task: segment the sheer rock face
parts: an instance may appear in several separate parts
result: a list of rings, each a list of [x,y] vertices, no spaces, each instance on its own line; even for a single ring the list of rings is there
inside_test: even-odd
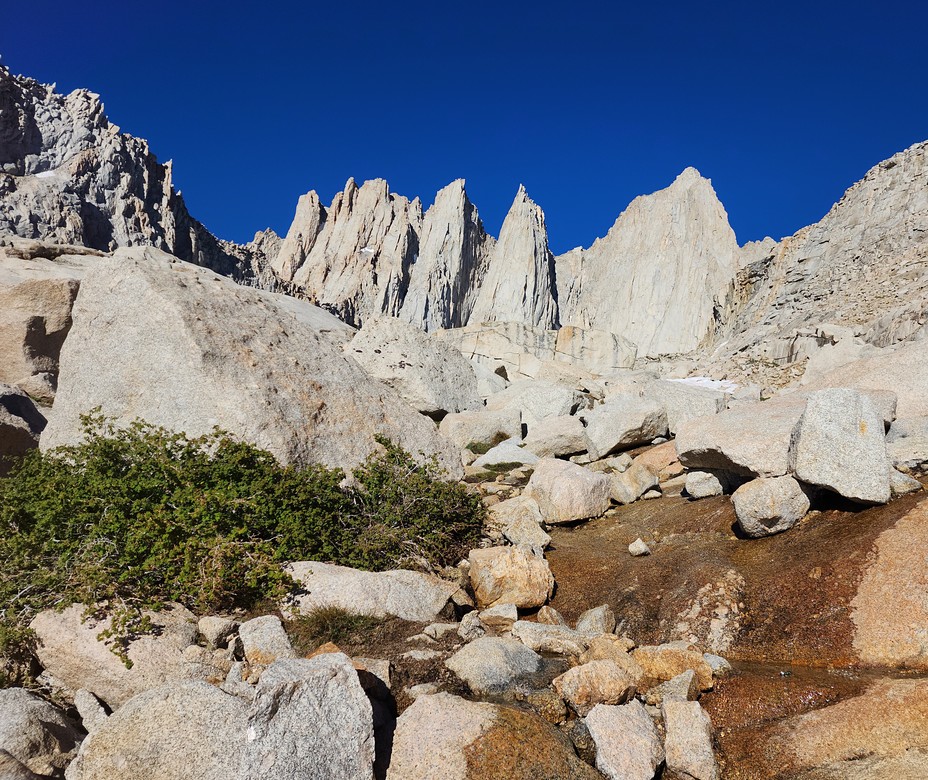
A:
[[[335,314],[352,325],[360,326],[367,317],[376,314],[398,315],[409,284],[411,266],[417,256],[422,222],[421,204],[418,199],[411,201],[390,192],[386,182],[379,179],[366,182],[360,187],[350,178],[343,191],[335,196],[324,223],[302,263],[293,274],[292,283],[302,289],[311,301]],[[288,238],[295,244],[298,233],[303,235],[303,249],[307,246],[317,213],[312,207],[312,198],[305,203],[308,220],[301,229],[298,224],[291,228]],[[281,269],[293,264],[302,250],[298,249],[296,257],[288,256],[282,251],[274,264]]]
[[[400,314],[402,318],[429,331],[441,328],[463,327],[469,319],[496,243],[495,239],[486,232],[475,207],[464,189],[464,179],[459,179],[440,190],[424,218],[418,259],[413,267],[409,289]]]
[[[299,198],[293,221],[288,232],[271,264],[272,268],[281,279],[286,282],[292,281],[295,274],[306,262],[326,221],[327,213],[315,191],[311,191]]]
[[[689,167],[665,190],[635,199],[617,220],[605,238],[599,239],[588,249],[576,249],[557,258],[558,295],[561,322],[585,328],[597,328],[619,334],[637,344],[641,356],[685,352],[695,349],[710,333],[715,307],[723,305],[742,257],[725,211],[708,180]]]
[[[66,96],[55,93],[54,88],[11,73],[0,66],[0,233],[109,250],[124,246],[153,245],[180,258],[244,280],[253,276],[246,257],[220,242],[190,215],[180,194],[173,187],[171,162],[160,165],[145,141],[123,133],[107,119],[99,95],[79,89]]]
[[[528,196],[524,187],[520,188],[502,227],[500,237],[491,256],[486,276],[480,288],[469,322],[476,325],[487,322],[517,322],[549,330],[558,328],[559,320],[554,258],[548,247],[547,232],[543,211]]]

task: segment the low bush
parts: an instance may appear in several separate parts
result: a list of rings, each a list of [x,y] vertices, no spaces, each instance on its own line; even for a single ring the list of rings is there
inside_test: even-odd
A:
[[[340,468],[281,466],[271,454],[220,431],[193,439],[139,421],[122,430],[96,412],[83,418],[85,437],[80,445],[27,454],[0,483],[0,657],[28,639],[27,625],[38,610],[81,602],[115,618],[112,641],[117,651],[135,631],[146,630],[140,613],[176,601],[201,614],[252,605],[285,595],[294,585],[281,565],[294,560],[320,560],[364,569],[431,568],[455,563],[477,540],[483,520],[482,504],[459,484],[447,482],[435,462],[418,464],[411,455],[384,438],[382,450],[353,471],[349,480]]]
[[[382,621],[376,618],[352,613],[337,607],[320,607],[293,619],[288,625],[288,632],[294,647],[305,653],[311,652],[327,642],[331,642],[337,645],[354,645],[363,642],[368,634],[378,627]]]

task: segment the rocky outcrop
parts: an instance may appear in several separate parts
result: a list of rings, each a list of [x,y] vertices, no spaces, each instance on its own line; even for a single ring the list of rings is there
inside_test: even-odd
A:
[[[376,317],[369,319],[351,341],[345,347],[345,353],[360,364],[366,372],[395,390],[406,402],[422,413],[439,420],[447,414],[482,408],[473,365],[451,346],[397,318]]]
[[[413,453],[435,454],[452,475],[461,472],[459,451],[435,431],[434,423],[413,411],[392,390],[367,376],[357,364],[343,356],[337,344],[351,332],[342,322],[314,307],[290,298],[238,286],[211,272],[178,261],[154,249],[121,250],[113,259],[101,260],[85,278],[73,312],[74,323],[62,353],[60,382],[54,418],[42,436],[41,446],[46,449],[81,438],[79,416],[96,406],[122,424],[137,418],[194,436],[209,433],[215,425],[270,451],[281,461],[351,467],[376,450],[375,434],[386,435]]]
[[[716,357],[731,356],[729,365],[745,366],[749,361],[767,360],[783,365],[797,362],[836,340],[835,328],[845,328],[869,344],[883,346],[924,337],[924,312],[928,297],[928,186],[928,142],[921,142],[872,167],[860,182],[855,183],[819,222],[801,230],[761,253],[739,273],[732,298],[737,304],[723,317],[724,323],[715,338],[719,348]]]
[[[635,199],[617,220],[605,238],[599,239],[588,249],[576,249],[557,258],[558,297],[561,323],[605,330],[619,334],[637,345],[642,356],[692,351],[711,334],[715,308],[723,305],[740,262],[740,252],[726,213],[712,187],[694,168],[688,168],[665,190]]]
[[[20,237],[80,245],[108,251],[118,247],[152,245],[186,260],[244,280],[255,277],[243,254],[233,252],[190,215],[180,193],[174,189],[172,163],[160,164],[145,141],[123,133],[107,119],[99,95],[79,89],[66,96],[55,93],[54,88],[24,77],[14,76],[0,65],[0,232]]]
[[[343,191],[336,195],[327,213],[324,223],[307,251],[310,237],[319,218],[309,197],[302,214],[298,208],[295,224],[287,234],[294,239],[283,248],[274,265],[282,269],[295,268],[291,283],[314,303],[332,312],[346,322],[359,327],[369,316],[377,314],[398,315],[409,284],[411,266],[418,252],[422,218],[421,204],[390,192],[387,182],[379,179],[364,182],[360,187],[350,178]],[[298,258],[303,252],[306,258],[297,266]],[[283,256],[284,248],[293,253]]]
[[[432,206],[428,209],[423,219],[418,256],[412,270],[409,286],[399,317],[428,331],[444,328],[462,327],[468,322],[496,242],[485,230],[476,208],[467,196],[463,179],[458,179],[439,191]]]
[[[515,322],[547,330],[556,329],[559,324],[554,258],[548,247],[547,232],[543,212],[528,196],[524,187],[520,187],[512,206],[503,224],[499,239],[490,258],[488,270],[481,286],[469,320],[472,325],[488,322]]]

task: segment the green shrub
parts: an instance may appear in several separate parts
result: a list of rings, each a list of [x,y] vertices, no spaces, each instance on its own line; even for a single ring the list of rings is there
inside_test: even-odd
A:
[[[113,643],[118,650],[134,632],[147,630],[140,613],[175,600],[199,614],[253,605],[282,596],[294,587],[281,565],[294,560],[320,560],[366,569],[437,567],[456,562],[478,538],[483,518],[482,504],[459,484],[446,482],[434,461],[420,466],[410,455],[387,440],[379,440],[385,450],[355,469],[347,487],[343,470],[315,466],[303,469],[280,465],[271,454],[220,431],[194,439],[140,422],[121,430],[97,413],[83,417],[85,436],[82,444],[26,455],[0,483],[0,656],[29,637],[25,629],[37,610],[79,602],[95,605],[99,613],[114,615]]]

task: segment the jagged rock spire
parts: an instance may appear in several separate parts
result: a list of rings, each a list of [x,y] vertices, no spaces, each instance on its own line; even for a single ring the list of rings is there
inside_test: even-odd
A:
[[[514,321],[546,329],[557,328],[559,322],[556,292],[554,258],[549,249],[544,214],[540,207],[529,198],[524,187],[520,186],[512,206],[503,224],[499,239],[489,261],[489,267],[470,317],[469,323]]]
[[[410,285],[400,314],[401,318],[428,331],[438,328],[460,327],[466,324],[477,296],[477,292],[486,272],[490,255],[496,242],[485,230],[475,207],[466,193],[464,179],[458,179],[439,191],[424,217],[418,258],[412,269]]]

